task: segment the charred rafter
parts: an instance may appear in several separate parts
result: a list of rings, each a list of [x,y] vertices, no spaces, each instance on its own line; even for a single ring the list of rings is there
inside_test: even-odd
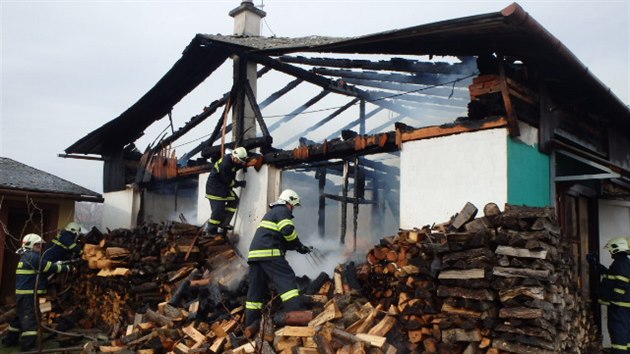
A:
[[[411,112],[403,107],[400,107],[386,100],[377,100],[370,92],[353,87],[345,87],[330,79],[295,66],[284,63],[278,60],[266,56],[239,50],[239,55],[246,56],[248,60],[270,67],[276,70],[302,79],[306,81],[319,86],[329,91],[349,96],[360,98],[400,114],[411,115]]]
[[[462,107],[465,107],[468,101],[457,100],[453,100],[445,98],[430,97],[407,93],[396,93],[381,91],[372,91],[375,96],[381,99],[401,100],[415,104],[426,105],[430,105],[440,109],[461,111]],[[456,103],[462,104],[459,107]]]
[[[227,92],[219,99],[211,103],[208,107],[204,107],[203,112],[193,117],[183,126],[176,131],[171,135],[163,139],[152,149],[152,153],[155,153],[163,147],[171,144],[194,128],[217,111],[216,110],[224,105],[225,105],[231,92]],[[272,69],[269,67],[264,67],[257,72],[257,78],[261,77]]]
[[[344,130],[349,129],[359,124],[360,124],[361,120],[366,120],[372,117],[384,109],[382,107],[378,107],[373,110],[365,115],[365,117],[360,117],[349,123],[343,127],[338,130],[340,131],[334,132],[325,139],[332,139],[336,137],[339,133],[339,132]]]
[[[348,70],[338,70],[323,68],[314,68],[313,72],[317,74],[343,78],[341,79],[352,78],[363,79],[390,82],[409,83],[427,85],[449,85],[455,80],[461,79],[461,77],[466,75],[446,74],[417,73],[412,75],[392,73],[382,73],[365,71],[361,72]]]
[[[301,164],[306,161],[320,161],[337,158],[345,158],[356,155],[360,156],[388,152],[397,151],[396,136],[396,132],[388,132],[367,136],[357,136],[351,139],[342,141],[336,140],[308,146],[301,146],[292,150],[283,150],[270,152],[264,154],[264,158],[265,162],[279,167],[283,167]]]
[[[475,59],[471,57],[466,57],[462,63],[456,63],[452,64],[444,62],[425,62],[400,58],[393,58],[389,60],[381,61],[360,60],[327,58],[308,58],[301,56],[282,56],[278,58],[283,62],[288,63],[316,66],[378,70],[409,72],[419,72],[445,74],[465,74],[470,72],[470,65],[468,62]]]
[[[296,87],[301,83],[304,81],[301,79],[295,79],[287,84],[286,86],[270,95],[269,97],[259,104],[260,109],[263,109]]]
[[[317,95],[312,98],[301,106],[285,116],[277,122],[271,125],[269,128],[270,131],[273,131],[278,128],[282,124],[291,120],[310,107],[319,101],[331,92],[324,90]]]
[[[344,79],[348,84],[378,88],[395,91],[414,93],[418,93],[429,96],[442,97],[452,97],[449,99],[459,99],[469,101],[470,97],[469,89],[465,87],[452,86],[450,87],[432,86],[413,84],[367,80],[363,79],[346,78]]]
[[[280,148],[284,148],[290,143],[301,136],[303,136],[317,129],[325,124],[357,103],[360,99],[355,98],[348,103],[341,107],[336,110],[331,114],[324,119],[320,120],[303,131],[293,136],[288,139],[283,143],[279,145]]]

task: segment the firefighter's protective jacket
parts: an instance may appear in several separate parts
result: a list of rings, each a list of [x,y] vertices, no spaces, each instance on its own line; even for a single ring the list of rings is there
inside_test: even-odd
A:
[[[64,229],[52,240],[50,246],[44,251],[43,256],[47,261],[56,262],[54,261],[65,260],[78,257],[82,252],[81,246],[77,240],[77,236],[73,233]]]
[[[293,214],[285,204],[271,205],[271,209],[263,218],[256,231],[250,246],[248,257],[248,262],[252,262],[280,258],[284,257],[287,250],[294,250],[302,246],[293,222]]]
[[[600,297],[599,301],[601,304],[608,305],[612,304],[623,307],[630,307],[630,259],[627,254],[624,252],[614,255],[613,256],[613,261],[609,268],[601,275],[602,277],[600,291]]]
[[[244,167],[233,162],[231,154],[226,154],[221,158],[215,162],[210,172],[210,174],[206,184],[206,198],[211,199],[223,200],[227,199],[231,192],[231,188],[235,186],[235,178],[237,171]]]
[[[37,279],[38,269],[40,270],[40,274],[38,282],[38,294],[46,294],[47,274],[55,272],[58,273],[69,270],[69,266],[55,263],[42,259],[38,253],[31,250],[26,250],[18,263],[16,270],[16,294],[21,295],[34,294],[35,286]]]

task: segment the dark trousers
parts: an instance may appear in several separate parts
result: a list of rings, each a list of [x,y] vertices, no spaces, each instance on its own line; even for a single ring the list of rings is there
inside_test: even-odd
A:
[[[610,335],[612,351],[613,354],[625,354],[630,353],[630,308],[613,305],[612,304],[608,306],[608,330]]]
[[[37,325],[35,311],[34,296],[32,295],[16,295],[17,305],[17,316],[10,322],[9,329],[3,341],[4,344],[11,346],[17,344],[19,339],[20,351],[29,351],[35,349],[37,344]]]
[[[211,215],[208,221],[210,233],[217,233],[219,225],[224,228],[230,225],[231,220],[238,207],[239,199],[235,192],[232,189],[229,196],[223,200],[209,199],[211,211]]]
[[[298,293],[297,285],[294,272],[284,257],[270,260],[250,262],[248,275],[249,283],[245,315],[245,325],[249,326],[257,321],[261,319],[263,307],[269,301],[271,292],[270,285],[273,284],[278,295],[282,300],[284,311],[293,311],[302,309],[302,300]]]

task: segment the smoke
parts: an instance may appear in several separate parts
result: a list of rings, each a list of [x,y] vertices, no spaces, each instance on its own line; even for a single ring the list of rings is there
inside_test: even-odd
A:
[[[226,266],[220,268],[213,272],[212,272],[211,276],[214,281],[226,287],[231,292],[235,293],[241,282],[247,275],[248,269],[244,260],[242,262],[237,258]]]
[[[316,248],[315,252],[319,257],[309,254],[305,255],[292,251],[287,252],[286,258],[289,263],[298,277],[305,275],[313,279],[323,272],[332,277],[335,267],[340,264],[343,264],[349,261],[364,262],[367,249],[359,249],[359,244],[356,252],[352,252],[350,244],[343,245],[339,243],[339,240],[327,239],[323,239],[316,234],[312,234],[306,236],[300,235],[301,243]]]

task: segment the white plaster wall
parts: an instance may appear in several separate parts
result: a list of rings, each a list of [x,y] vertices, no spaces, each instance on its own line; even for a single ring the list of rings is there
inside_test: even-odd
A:
[[[602,248],[611,238],[623,236],[630,237],[630,202],[601,200],[599,202],[599,225],[600,243],[599,248],[600,262],[607,267],[612,263],[612,259],[607,251]],[[601,326],[603,337],[603,344],[605,347],[610,345],[610,339],[607,328],[607,307],[602,305],[602,321]]]
[[[103,229],[132,228],[136,226],[137,216],[140,204],[140,194],[132,188],[128,186],[126,190],[113,192],[104,193],[103,218],[102,225]]]
[[[237,245],[242,254],[246,257],[249,245],[256,229],[260,221],[268,209],[268,204],[279,195],[278,191],[280,183],[280,171],[264,164],[258,172],[253,168],[249,168],[244,174],[241,170],[237,176],[238,180],[244,179],[247,183],[246,188],[236,188],[235,191],[239,195],[240,201],[236,218],[231,221],[235,232],[239,240]],[[197,220],[199,226],[209,219],[211,212],[208,200],[205,197],[205,186],[209,173],[199,175],[199,186]]]
[[[471,202],[481,211],[487,203],[494,202],[502,209],[507,201],[507,129],[492,129],[429,139],[407,142],[402,145],[400,164],[400,227],[406,229],[448,221],[452,215],[460,211],[467,202]]]
[[[208,199],[205,198],[205,188],[209,173],[204,173],[199,175],[198,176],[198,187],[197,210],[197,225],[201,225],[205,223],[210,217],[211,211]]]

